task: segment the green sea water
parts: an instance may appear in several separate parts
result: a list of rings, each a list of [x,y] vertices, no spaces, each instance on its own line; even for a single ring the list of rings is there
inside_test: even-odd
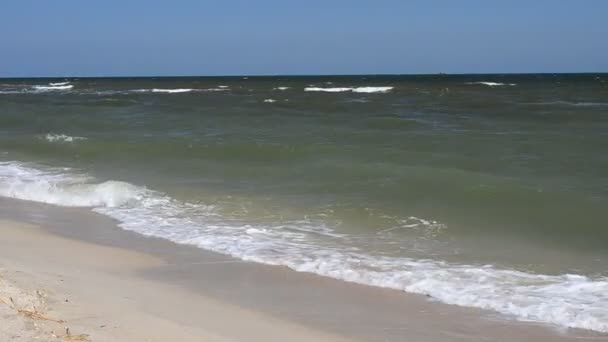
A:
[[[94,177],[98,182],[116,180],[153,190],[191,207],[213,208],[213,219],[199,225],[232,227],[228,234],[236,240],[269,242],[271,249],[291,250],[302,255],[298,241],[328,251],[354,251],[379,258],[406,258],[437,261],[458,265],[482,265],[548,275],[577,274],[593,277],[607,276],[608,248],[608,74],[544,75],[472,75],[289,77],[20,79],[0,79],[0,160],[9,166],[16,164],[34,169],[69,168],[67,172]],[[11,186],[17,174],[5,172],[3,195],[36,200],[36,196]],[[201,213],[189,208],[155,223],[171,238],[174,220]],[[41,201],[58,194],[51,181]],[[204,236],[193,223],[188,239]],[[237,242],[233,256],[242,252]],[[247,254],[252,261],[262,254]]]

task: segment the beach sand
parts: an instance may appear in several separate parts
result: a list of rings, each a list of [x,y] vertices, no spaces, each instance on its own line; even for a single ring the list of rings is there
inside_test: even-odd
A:
[[[84,209],[58,207],[22,201],[0,199],[0,341],[54,341],[77,340],[106,341],[421,341],[608,341],[606,335],[527,322],[519,322],[490,312],[435,303],[422,296],[347,283],[277,267],[245,262],[189,246],[177,245],[168,241],[146,237],[120,229],[112,220]]]

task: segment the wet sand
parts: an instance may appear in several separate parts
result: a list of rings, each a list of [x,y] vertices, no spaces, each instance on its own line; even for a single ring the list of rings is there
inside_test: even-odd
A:
[[[84,209],[60,207],[0,198],[0,299],[0,315],[4,324],[0,325],[0,341],[29,341],[35,338],[40,341],[66,340],[66,326],[71,337],[100,341],[377,341],[608,341],[608,336],[592,332],[514,320],[491,312],[436,303],[423,296],[348,283],[278,267],[256,264],[155,238],[146,237],[120,229],[113,220]],[[51,321],[28,316],[27,312],[37,312]]]

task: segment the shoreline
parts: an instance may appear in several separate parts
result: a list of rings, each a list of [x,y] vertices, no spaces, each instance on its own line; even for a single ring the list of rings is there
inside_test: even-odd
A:
[[[35,321],[49,337],[49,325],[59,340],[65,339],[65,326],[69,326],[73,334],[87,334],[91,341],[137,340],[224,341],[300,340],[331,341],[359,340],[364,341],[400,341],[406,339],[421,341],[480,341],[485,339],[508,341],[531,341],[608,340],[608,335],[576,329],[564,329],[544,324],[517,321],[491,312],[432,302],[423,296],[403,293],[398,291],[348,283],[307,273],[300,273],[281,267],[257,264],[156,238],[147,237],[120,229],[113,220],[81,208],[67,208],[0,197],[0,276],[20,298],[26,298],[37,290],[48,294],[48,316],[67,320],[66,325],[50,321]],[[7,334],[0,329],[0,338],[33,327],[29,318],[13,314],[15,324],[9,325]],[[4,284],[0,289],[0,297],[9,288]],[[4,313],[8,306],[0,303],[0,312]],[[68,303],[60,301],[67,296]]]

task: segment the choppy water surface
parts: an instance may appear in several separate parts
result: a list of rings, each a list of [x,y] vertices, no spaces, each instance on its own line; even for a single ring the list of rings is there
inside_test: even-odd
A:
[[[608,196],[608,74],[584,75],[515,75],[192,78],[78,79],[0,79],[0,195],[68,206],[84,206],[117,219],[127,229],[263,263],[274,264],[354,282],[426,294],[443,302],[491,309],[519,318],[608,332],[608,228],[606,222]]]

